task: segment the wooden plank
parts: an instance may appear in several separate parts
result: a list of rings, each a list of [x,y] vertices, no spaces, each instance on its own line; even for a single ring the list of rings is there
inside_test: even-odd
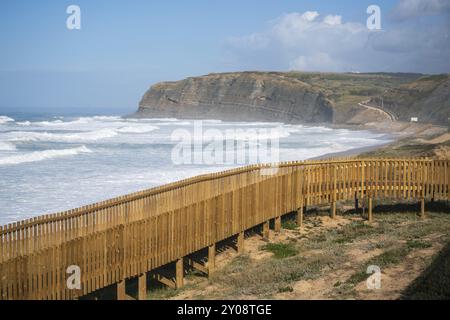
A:
[[[269,221],[267,221],[263,223],[263,228],[262,235],[263,239],[268,240],[269,240],[270,233],[269,228],[270,230],[269,225]]]
[[[238,253],[243,253],[245,249],[245,238],[244,240],[245,235],[244,231],[243,231],[239,233],[237,237],[237,249]]]
[[[297,209],[297,225],[300,229],[301,228],[303,227],[304,209],[303,205],[301,205],[300,208]]]
[[[116,290],[117,300],[126,300],[126,281],[124,280],[122,280],[118,282],[116,286]]]
[[[333,219],[337,218],[336,217],[336,201],[333,201],[331,204],[330,217]]]
[[[147,275],[148,274],[144,273],[138,276],[138,297],[137,295],[138,300],[147,300]]]
[[[162,275],[158,273],[153,273],[152,276],[153,279],[173,289],[175,289],[177,288],[176,283],[175,281],[169,279]]]
[[[276,232],[280,232],[281,230],[281,216],[277,216],[276,218],[275,216],[274,223],[274,231]]]
[[[183,258],[179,258],[176,262],[176,270],[175,281],[176,289],[179,289],[183,287],[184,285],[184,267],[183,262],[184,264],[184,260]]]
[[[216,247],[216,246],[215,242],[214,244],[211,244],[208,248],[208,261],[207,265],[208,267],[207,271],[208,275],[210,275],[214,272],[215,268]]]

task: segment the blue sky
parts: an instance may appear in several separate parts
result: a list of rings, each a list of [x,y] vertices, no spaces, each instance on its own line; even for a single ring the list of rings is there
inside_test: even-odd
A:
[[[449,28],[449,1],[445,0],[355,1],[309,1],[229,0],[225,1],[203,0],[190,1],[90,0],[56,1],[7,0],[0,3],[0,112],[28,111],[114,113],[133,112],[146,89],[155,82],[223,71],[252,70],[385,71],[403,71],[435,73],[449,72],[449,38],[445,36]],[[367,8],[371,3],[381,7],[383,31],[372,34],[366,31]],[[66,7],[76,3],[81,9],[81,30],[67,30],[66,25]],[[336,25],[325,23],[330,16]],[[311,18],[304,12],[316,12]]]

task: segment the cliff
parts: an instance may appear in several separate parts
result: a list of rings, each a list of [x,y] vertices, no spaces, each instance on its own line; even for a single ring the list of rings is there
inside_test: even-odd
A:
[[[145,94],[140,102],[136,117],[168,117],[198,119],[217,119],[233,121],[277,121],[289,123],[328,123],[352,125],[364,125],[368,123],[379,123],[390,122],[393,118],[409,122],[412,117],[418,117],[420,122],[439,124],[446,124],[450,107],[450,75],[425,76],[421,74],[395,73],[319,73],[297,72],[242,72],[236,73],[211,74],[205,76],[188,78],[180,81],[159,83],[151,87]]]
[[[382,96],[373,97],[370,101],[370,105],[381,106],[386,110],[392,113],[401,121],[410,121],[411,117],[417,117],[419,122],[434,123],[434,124],[447,125],[450,114],[450,75],[446,74],[440,75],[424,76],[412,82],[404,84],[398,87],[387,90]]]
[[[206,76],[191,78],[175,82],[165,82],[154,85],[150,90],[146,92],[140,103],[137,116],[144,117],[164,117],[210,119],[217,119],[233,121],[253,121],[257,120],[266,121],[301,122],[331,122],[333,118],[333,106],[323,93],[313,89],[311,85],[294,78],[278,73],[266,73],[246,72],[242,73],[210,74]]]

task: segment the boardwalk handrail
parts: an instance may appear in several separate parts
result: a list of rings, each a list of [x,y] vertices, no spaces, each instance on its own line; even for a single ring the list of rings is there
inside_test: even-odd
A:
[[[295,210],[304,205],[313,205],[353,199],[356,192],[361,197],[402,199],[416,199],[431,198],[449,200],[449,160],[419,159],[352,159],[286,162],[275,165],[254,165],[191,178],[64,212],[30,219],[0,227],[0,299],[60,299],[77,297],[151,270],[281,215]],[[79,265],[83,271],[82,290],[69,290],[65,285],[65,269],[71,265]],[[272,168],[279,168],[271,174],[261,173]]]
[[[277,167],[282,168],[287,166],[310,165],[315,165],[323,163],[332,163],[339,162],[341,163],[358,161],[355,159],[334,159],[330,160],[318,160],[302,161],[282,162],[276,165],[270,164],[251,165],[232,169],[220,172],[200,175],[144,190],[117,197],[93,204],[62,212],[37,216],[32,218],[0,226],[0,236],[5,234],[41,224],[52,222],[62,221],[69,218],[77,217],[97,211],[143,198],[149,196],[159,194],[179,188],[191,185],[197,183],[229,176],[244,172],[248,172],[254,170],[258,170],[266,168]],[[392,161],[397,161],[400,159],[394,158],[378,158],[375,160]],[[424,161],[428,158],[420,158]],[[371,161],[371,159],[366,159],[366,161]]]

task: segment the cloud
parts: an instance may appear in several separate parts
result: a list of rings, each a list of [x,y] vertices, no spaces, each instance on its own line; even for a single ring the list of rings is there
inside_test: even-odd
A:
[[[329,15],[325,17],[323,21],[325,24],[334,25],[338,25],[342,24],[342,17],[338,15]]]
[[[436,15],[450,12],[450,0],[400,0],[391,13],[391,17],[393,20],[402,21],[412,18],[420,16],[431,15]]]
[[[228,67],[240,70],[289,70],[346,72],[350,71],[373,72],[377,71],[438,73],[445,72],[450,72],[450,43],[448,23],[440,22],[424,24],[414,23],[397,23],[391,28],[375,32],[367,29],[366,24],[344,21],[340,15],[327,15],[323,17],[316,11],[308,11],[303,13],[294,12],[283,15],[272,21],[266,30],[248,35],[230,38],[225,44],[225,54]]]

